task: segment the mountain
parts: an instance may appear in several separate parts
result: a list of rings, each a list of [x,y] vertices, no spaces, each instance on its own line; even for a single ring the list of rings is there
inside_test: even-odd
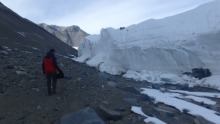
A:
[[[100,35],[93,35],[85,37],[84,41],[79,45],[78,54],[79,58],[75,61],[85,62],[89,65],[99,68],[99,70],[113,74],[118,74],[125,73],[130,70],[140,72],[143,70],[150,71],[157,71],[178,74],[185,72],[191,72],[195,68],[209,68],[213,75],[220,74],[220,44],[219,40],[220,32],[220,0],[215,0],[215,1],[201,5],[194,9],[180,14],[162,19],[153,19],[147,20],[136,25],[129,26],[122,30],[118,29],[108,28],[102,30]]]
[[[0,45],[2,46],[6,46],[12,48],[16,48],[20,50],[37,52],[42,51],[44,52],[49,50],[49,49],[53,48],[59,53],[65,55],[69,54],[73,54],[76,55],[77,51],[68,45],[64,43],[53,35],[49,33],[34,23],[24,18],[23,18],[8,8],[1,3],[0,4],[0,32]]]
[[[85,37],[89,35],[90,34],[88,34],[82,30],[81,31],[80,27],[76,26],[63,27],[54,25],[48,25],[44,23],[42,23],[38,25],[43,28],[61,40],[71,46],[73,46],[78,47],[80,43],[83,39]]]

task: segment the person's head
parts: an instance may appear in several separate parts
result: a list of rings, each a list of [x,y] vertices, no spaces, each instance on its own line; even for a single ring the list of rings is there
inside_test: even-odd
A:
[[[54,54],[55,52],[55,50],[54,49],[50,49],[50,52]]]

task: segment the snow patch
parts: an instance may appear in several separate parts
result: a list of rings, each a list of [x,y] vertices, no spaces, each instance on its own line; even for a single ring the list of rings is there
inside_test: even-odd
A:
[[[35,33],[34,32],[35,35],[43,39],[45,39],[39,35]]]
[[[156,124],[166,124],[166,123],[156,118],[147,116],[148,115],[144,114],[141,108],[141,107],[132,106],[131,111],[132,111],[137,114],[141,115],[145,117],[148,117],[143,121],[147,123],[149,122],[152,122]]]
[[[23,32],[16,32],[19,34],[25,37],[26,37],[25,33]]]
[[[169,90],[169,91],[177,93],[182,93],[190,95],[198,96],[211,97],[216,98],[220,98],[220,93],[215,93],[201,92],[193,92],[178,90]]]
[[[182,112],[184,111],[182,110],[186,110],[190,111],[187,113],[196,116],[200,115],[201,116],[207,120],[214,123],[219,123],[220,121],[220,116],[216,115],[216,113],[220,114],[218,112],[211,110],[208,109],[191,103],[185,101],[180,99],[174,98],[179,95],[178,94],[172,93],[163,93],[157,90],[144,88],[140,88],[144,91],[140,92],[143,94],[147,94],[149,96],[154,98],[155,102],[156,103],[161,102],[163,103],[174,107]]]
[[[74,49],[78,50],[78,47],[73,46]]]

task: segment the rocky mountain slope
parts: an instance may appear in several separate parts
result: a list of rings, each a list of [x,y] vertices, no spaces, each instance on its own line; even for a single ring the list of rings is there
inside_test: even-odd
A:
[[[48,25],[44,23],[42,23],[38,25],[43,28],[61,40],[71,46],[73,46],[78,47],[80,43],[83,39],[85,37],[89,35],[90,34],[88,34],[82,30],[81,31],[80,27],[76,26],[63,27],[54,25]]]
[[[12,48],[22,49],[24,51],[28,50],[29,51],[35,52],[39,50],[44,51],[48,51],[48,49],[54,48],[59,53],[64,55],[71,54],[77,55],[77,51],[73,49],[69,46],[64,43],[63,42],[34,23],[24,18],[23,18],[6,7],[1,3],[0,4],[0,32],[0,45],[5,46],[9,46]]]

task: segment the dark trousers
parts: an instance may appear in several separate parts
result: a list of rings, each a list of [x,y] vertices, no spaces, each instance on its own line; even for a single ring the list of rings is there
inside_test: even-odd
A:
[[[51,78],[52,80],[52,90],[55,90],[56,88],[57,80],[56,76],[56,72],[54,73],[46,73],[47,83],[47,87],[49,95],[51,92]]]

